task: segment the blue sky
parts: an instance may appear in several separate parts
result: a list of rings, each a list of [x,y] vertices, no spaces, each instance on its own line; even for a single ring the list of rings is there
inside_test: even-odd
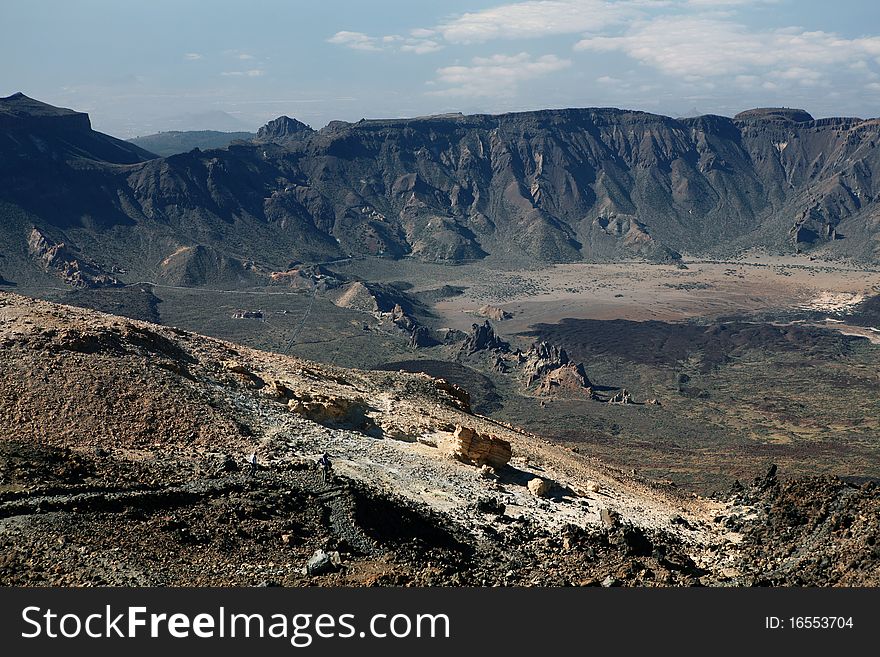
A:
[[[1,0],[0,5],[0,96],[20,91],[41,100],[90,112],[95,128],[123,137],[177,128],[252,129],[283,113],[319,127],[331,120],[407,116],[454,111],[496,112],[554,107],[618,106],[674,115],[702,112],[731,115],[749,107],[768,105],[801,106],[816,115],[880,116],[880,10],[872,1],[782,0],[445,0],[441,2],[308,0],[149,0]]]

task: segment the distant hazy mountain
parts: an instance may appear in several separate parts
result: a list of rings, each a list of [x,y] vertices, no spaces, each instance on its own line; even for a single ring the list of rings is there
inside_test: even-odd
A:
[[[208,130],[226,132],[235,132],[246,131],[251,127],[229,113],[219,110],[209,110],[209,111],[189,113],[164,117],[156,120],[153,123],[163,130],[174,131],[191,131]]]
[[[175,131],[163,132],[127,140],[131,143],[163,157],[181,153],[185,153],[197,148],[204,150],[215,148],[224,148],[236,140],[248,140],[255,137],[255,133],[245,132],[223,132],[207,130],[199,131]]]
[[[731,118],[710,115],[678,120],[642,112],[613,109],[550,110],[521,113],[332,123],[318,131],[285,116],[267,125],[252,142],[238,142],[225,149],[155,158],[137,146],[91,131],[87,115],[54,108],[18,95],[0,101],[0,254],[0,276],[11,282],[25,275],[59,275],[76,284],[107,284],[121,268],[127,277],[158,279],[186,270],[186,281],[254,278],[288,266],[293,260],[314,261],[363,254],[455,261],[487,257],[548,262],[628,258],[675,259],[679,253],[723,256],[754,245],[783,253],[801,249],[880,262],[880,121],[851,118],[815,119],[799,109],[755,109]]]

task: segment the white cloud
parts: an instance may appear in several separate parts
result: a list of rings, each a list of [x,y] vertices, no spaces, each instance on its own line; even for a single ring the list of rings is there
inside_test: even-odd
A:
[[[226,71],[221,73],[222,76],[233,77],[263,77],[267,72],[263,69],[249,69],[251,70],[239,71]]]
[[[690,83],[707,82],[710,78],[756,76],[775,83],[785,82],[803,85],[816,85],[828,80],[842,66],[863,57],[876,59],[880,54],[880,37],[845,39],[834,33],[788,28],[769,30],[756,30],[723,18],[700,16],[693,17],[663,16],[649,21],[640,21],[621,36],[589,36],[575,44],[575,50],[610,53],[621,52],[642,63]]]
[[[192,52],[184,54],[184,60],[191,61],[201,60],[204,58],[203,54]]]
[[[512,56],[499,54],[488,57],[474,57],[470,65],[445,66],[437,70],[437,84],[446,85],[443,89],[427,92],[427,95],[453,97],[509,97],[514,95],[521,83],[568,68],[571,64],[570,60],[560,58],[554,55],[547,55],[535,58],[527,53],[523,52]]]
[[[443,24],[436,28],[446,40],[455,43],[468,43],[483,42],[500,38],[529,38],[565,34],[572,34],[603,29],[631,18],[635,9],[644,4],[639,2],[609,2],[605,0],[529,0],[522,2],[502,5],[480,11],[466,13]]]
[[[377,52],[383,50],[383,39],[376,37],[372,37],[362,32],[344,31],[339,31],[327,40],[331,44],[341,45],[356,50]]]
[[[418,55],[436,52],[444,47],[437,39],[427,38],[436,33],[432,30],[424,30],[418,29],[410,31],[411,37],[404,37],[400,35],[388,35],[380,37],[371,36],[361,32],[342,31],[337,33],[327,40],[330,43],[361,51],[370,52],[396,51],[413,53]]]
[[[740,6],[760,4],[772,4],[778,2],[778,0],[686,0],[688,5],[696,7],[704,7],[708,8],[721,7]]]
[[[400,47],[400,50],[404,52],[412,52],[416,54],[425,54],[438,51],[442,49],[444,46],[437,41],[429,39],[422,39],[418,40],[413,40],[406,43]]]
[[[567,34],[579,34],[622,24],[639,16],[643,10],[667,6],[674,0],[527,0],[500,5],[480,11],[464,13],[432,28],[416,28],[409,31],[409,36],[375,37],[362,32],[340,31],[329,38],[328,42],[362,51],[379,51],[389,49],[383,40],[391,38],[398,44],[403,44],[398,50],[421,54],[438,50],[443,47],[442,43],[479,43],[497,39],[531,38]]]
[[[241,60],[252,60],[256,58],[251,54],[242,52],[237,55],[238,59]]]

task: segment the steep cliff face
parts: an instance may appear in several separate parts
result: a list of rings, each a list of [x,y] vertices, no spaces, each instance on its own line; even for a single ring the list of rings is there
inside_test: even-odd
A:
[[[211,247],[228,257],[279,270],[296,261],[321,261],[353,254],[458,261],[489,257],[548,262],[639,257],[664,260],[686,255],[723,254],[758,245],[785,252],[812,248],[872,261],[880,257],[880,216],[877,212],[880,121],[845,118],[815,120],[802,110],[774,109],[749,110],[733,118],[706,116],[679,120],[640,112],[611,109],[550,110],[524,113],[331,123],[318,131],[285,116],[267,124],[252,142],[237,142],[225,150],[195,151],[162,159],[90,129],[87,116],[15,96],[0,100],[0,200],[24,211],[31,223],[14,231],[45,230],[103,265],[142,270],[182,248]]]

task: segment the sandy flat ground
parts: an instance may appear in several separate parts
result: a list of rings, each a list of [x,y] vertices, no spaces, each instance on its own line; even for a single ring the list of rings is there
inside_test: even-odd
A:
[[[475,276],[469,271],[450,271],[449,284],[468,288],[463,295],[438,302],[434,308],[450,327],[465,330],[477,319],[473,312],[485,303],[497,306],[513,314],[513,318],[503,322],[499,328],[505,335],[525,330],[534,323],[559,321],[564,318],[678,321],[694,317],[715,317],[732,314],[780,310],[817,310],[835,314],[855,305],[867,296],[880,293],[880,271],[830,262],[812,261],[805,257],[780,257],[757,256],[733,262],[701,261],[687,263],[687,270],[675,266],[640,263],[591,264],[567,264],[532,270],[504,271],[488,269]]]

